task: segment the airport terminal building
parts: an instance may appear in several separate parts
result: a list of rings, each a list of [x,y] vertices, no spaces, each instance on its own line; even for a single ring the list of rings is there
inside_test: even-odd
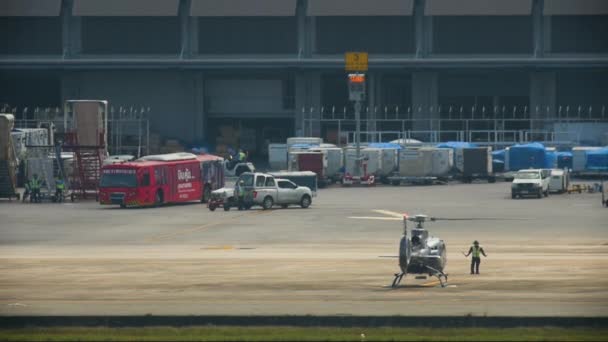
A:
[[[315,135],[337,143],[352,130],[352,106],[349,102],[343,53],[351,51],[369,52],[363,130],[367,132],[409,131],[432,136],[434,140],[476,140],[468,131],[521,131],[549,131],[555,118],[591,123],[608,122],[608,0],[162,0],[5,0],[0,3],[0,102],[14,108],[36,107],[60,107],[67,99],[106,99],[113,106],[149,106],[150,131],[164,138],[178,139],[185,144],[215,144],[227,126],[238,132],[249,150],[261,153],[268,142],[279,142],[292,135]]]

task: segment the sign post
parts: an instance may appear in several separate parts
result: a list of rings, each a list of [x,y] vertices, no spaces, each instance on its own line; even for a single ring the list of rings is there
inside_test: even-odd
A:
[[[360,115],[362,103],[365,99],[366,89],[365,74],[361,72],[368,70],[368,54],[365,52],[349,52],[345,54],[345,71],[353,71],[356,73],[349,73],[348,78],[349,100],[354,102],[356,129],[355,134],[356,156],[354,175],[360,179],[361,175],[361,167],[360,134]]]

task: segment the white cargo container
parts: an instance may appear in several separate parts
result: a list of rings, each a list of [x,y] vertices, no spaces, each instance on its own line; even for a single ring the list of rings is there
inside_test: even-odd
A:
[[[587,152],[589,151],[598,150],[602,147],[574,147],[572,150],[572,172],[581,172],[585,171],[587,160]]]
[[[286,142],[288,146],[288,148],[292,146],[292,145],[301,144],[316,145],[320,145],[324,142],[322,138],[314,137],[290,137],[292,138],[288,138]]]
[[[442,177],[447,176],[453,168],[453,149],[449,148],[433,148],[432,151],[432,169],[431,176]]]
[[[398,152],[401,150],[390,148],[382,148],[382,165],[381,170],[379,173],[380,176],[385,177],[392,175],[396,171],[398,170]]]
[[[315,151],[322,152],[326,156],[325,159],[327,163],[326,172],[327,178],[334,180],[339,180],[342,176],[342,169],[344,165],[344,152],[342,148],[336,147],[323,147],[314,148],[309,151]]]
[[[363,165],[360,171],[362,175],[366,174],[368,175],[375,174],[381,162],[379,153],[377,152],[366,151],[363,147],[360,152],[360,156],[363,164],[363,159],[368,159],[364,162],[366,162],[366,168],[364,173]],[[356,161],[356,148],[346,148],[344,151],[344,162],[345,172],[353,175],[355,171]],[[370,162],[370,156],[372,160]]]
[[[569,185],[569,174],[567,170],[555,169],[551,169],[551,176],[549,184],[549,191],[551,192],[562,193],[566,192]]]
[[[433,149],[424,148],[416,149],[406,149],[408,148],[399,151],[399,167],[398,174],[402,177],[431,177],[433,173]]]
[[[366,148],[362,150],[362,155],[365,160],[364,162],[366,166],[367,174],[372,174],[376,176],[380,176],[382,171],[382,149],[376,148]]]
[[[286,170],[288,165],[288,153],[287,144],[272,143],[268,145],[269,166],[273,170]]]

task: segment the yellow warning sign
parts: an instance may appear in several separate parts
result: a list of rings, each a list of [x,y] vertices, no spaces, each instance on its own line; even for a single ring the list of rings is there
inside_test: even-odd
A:
[[[368,71],[368,52],[346,52],[345,55],[345,71]]]

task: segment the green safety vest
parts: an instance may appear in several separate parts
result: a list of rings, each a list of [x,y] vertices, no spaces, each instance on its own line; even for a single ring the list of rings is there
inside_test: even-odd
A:
[[[244,152],[240,152],[242,153],[239,153],[239,159],[240,161],[244,161],[246,157],[246,154]]]
[[[40,185],[38,179],[32,178],[30,181],[30,188],[31,190],[35,190],[39,189]]]
[[[60,190],[64,190],[65,188],[65,184],[62,180],[58,180],[54,183],[56,183],[56,189]]]
[[[479,247],[472,246],[471,249],[472,247],[472,256],[475,258],[479,258],[480,256],[481,247],[477,246]]]
[[[244,197],[245,193],[245,189],[244,188],[239,186],[237,191],[237,195],[240,197]]]

